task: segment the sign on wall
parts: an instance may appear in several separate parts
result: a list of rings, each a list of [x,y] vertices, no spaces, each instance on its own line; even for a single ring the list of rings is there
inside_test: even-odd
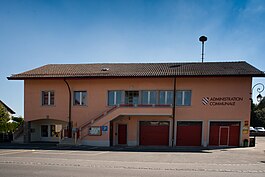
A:
[[[89,134],[91,136],[101,136],[102,132],[101,127],[99,126],[91,126],[93,127],[89,127],[88,135]]]
[[[108,126],[103,126],[101,127],[103,132],[107,132],[108,130]]]
[[[107,134],[108,130],[108,126],[101,126],[102,132],[102,134]]]
[[[238,102],[242,102],[243,101],[243,97],[203,97],[202,100],[202,104],[206,106],[206,105],[213,106],[235,106]]]

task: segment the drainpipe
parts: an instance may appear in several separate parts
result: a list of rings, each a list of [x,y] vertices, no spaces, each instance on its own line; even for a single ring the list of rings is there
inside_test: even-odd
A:
[[[173,103],[172,114],[173,118],[172,129],[172,140],[171,144],[172,142],[172,148],[174,145],[174,139],[175,125],[175,121],[176,107],[176,77],[174,77],[174,84],[173,99]]]
[[[64,81],[66,84],[68,89],[69,95],[69,105],[68,112],[69,110],[68,116],[69,120],[68,121],[68,137],[71,138],[72,136],[72,127],[71,112],[71,101],[72,99],[71,94],[71,90],[69,84],[64,77]]]

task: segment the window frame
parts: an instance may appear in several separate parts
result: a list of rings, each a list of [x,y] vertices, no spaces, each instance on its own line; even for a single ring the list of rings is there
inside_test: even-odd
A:
[[[55,92],[52,90],[43,90],[45,91],[41,91],[41,105],[44,106],[54,106],[55,104]],[[48,101],[46,105],[45,103],[45,93],[49,94],[48,95]],[[52,94],[53,92],[53,96]],[[53,102],[52,100],[53,98]]]
[[[159,90],[158,99],[159,97],[158,104],[161,105],[168,105],[173,106],[173,101],[174,103],[173,99],[174,101],[174,91],[172,90]],[[169,94],[167,93],[171,92],[172,96],[172,98],[171,103],[168,103],[168,99],[169,101],[168,96]],[[165,95],[163,101],[161,98],[161,93],[164,92],[165,92]],[[161,103],[161,99],[163,102],[164,103]]]
[[[138,105],[140,104],[141,96],[141,91],[139,90],[126,90],[124,93],[124,103],[130,105]],[[128,96],[128,100],[126,100],[127,96],[126,98],[126,93],[131,94],[129,95]],[[134,103],[134,98],[138,98],[137,99],[137,103]],[[137,97],[134,96],[134,94],[136,95],[135,93],[139,94],[138,95]],[[132,103],[129,102],[132,101]],[[129,93],[130,92],[132,93]]]
[[[87,101],[88,103],[88,95],[87,91],[83,90],[75,90],[77,91],[73,91],[73,106],[87,106],[88,105]],[[78,98],[79,104],[76,104],[76,99],[75,95],[77,95],[74,93],[80,93],[78,94],[79,96],[79,100]],[[84,101],[83,99],[83,93],[86,93]],[[83,103],[85,104],[82,104]]]
[[[146,105],[157,105],[158,103],[158,90],[141,90],[141,92],[139,96],[142,98],[140,98],[141,100],[141,104]],[[154,97],[155,95],[154,100],[155,98],[155,103],[151,103],[151,92],[154,92]],[[147,103],[143,103],[144,101],[143,102],[144,98],[144,92],[147,92]]]
[[[192,104],[192,90],[176,90],[176,106],[182,106],[180,107],[185,106],[191,106]],[[188,103],[190,104],[186,104],[185,98],[187,94],[185,93],[190,93],[190,99]],[[182,93],[181,94],[181,104],[178,104],[178,92]]]
[[[108,90],[107,93],[107,105],[110,106],[116,106],[122,104],[123,104],[124,100],[124,91],[122,90]],[[110,100],[109,97],[110,99],[110,94],[111,92],[115,93],[112,95],[114,96],[113,99],[113,104],[110,104]],[[117,103],[117,99],[118,101],[117,96],[118,95],[117,92],[120,92],[121,94],[120,100],[121,98],[120,103]]]

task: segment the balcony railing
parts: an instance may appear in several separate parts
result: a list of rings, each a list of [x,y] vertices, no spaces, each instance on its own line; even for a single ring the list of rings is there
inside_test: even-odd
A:
[[[118,105],[112,106],[110,109],[106,110],[97,116],[94,117],[96,118],[91,119],[87,122],[80,126],[79,129],[78,137],[81,139],[88,135],[88,130],[89,126],[93,125],[96,122],[100,120],[106,116],[119,108],[152,108],[169,108],[173,106],[171,104],[167,105],[162,104],[164,105],[148,104],[120,104]]]

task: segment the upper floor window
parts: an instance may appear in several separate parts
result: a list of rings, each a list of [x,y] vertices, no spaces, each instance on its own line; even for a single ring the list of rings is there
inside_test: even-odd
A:
[[[108,94],[108,104],[109,106],[118,105],[122,103],[122,91],[109,91]]]
[[[176,105],[179,106],[190,106],[191,104],[191,90],[181,90],[180,92],[180,90],[176,92]]]
[[[74,91],[74,100],[73,104],[75,105],[79,105],[82,106],[86,105],[87,99],[87,92],[85,91]]]
[[[125,91],[125,104],[131,104],[129,105],[133,104],[136,105],[134,104],[139,104],[139,91]]]
[[[141,94],[142,98],[142,104],[156,104],[157,102],[157,91],[142,91],[142,96]]]
[[[173,103],[173,91],[160,91],[159,94],[159,104],[164,105],[172,105]]]
[[[42,91],[42,105],[54,105],[54,92],[52,91]]]

